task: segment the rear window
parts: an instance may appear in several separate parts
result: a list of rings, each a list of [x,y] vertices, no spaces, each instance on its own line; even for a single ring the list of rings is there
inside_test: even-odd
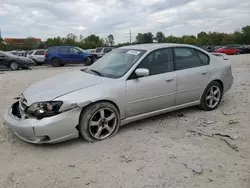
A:
[[[60,53],[69,53],[69,48],[65,47],[61,47],[59,50]]]
[[[96,48],[96,51],[94,52],[99,53],[101,52],[103,48]]]
[[[56,48],[55,47],[52,47],[48,48],[47,52],[49,53],[53,53],[56,52]]]
[[[45,53],[45,51],[43,50],[37,50],[35,53],[35,55],[44,55]]]
[[[205,54],[197,50],[196,51],[197,53],[199,58],[200,58],[201,61],[203,65],[208,65],[209,63],[209,57]]]

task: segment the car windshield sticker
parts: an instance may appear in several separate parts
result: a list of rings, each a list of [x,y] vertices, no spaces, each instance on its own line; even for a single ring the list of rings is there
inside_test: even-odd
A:
[[[129,50],[127,53],[127,54],[138,55],[142,52],[134,50]]]

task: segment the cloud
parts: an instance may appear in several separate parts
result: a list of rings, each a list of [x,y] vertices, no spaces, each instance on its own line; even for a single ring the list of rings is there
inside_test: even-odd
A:
[[[90,34],[96,34],[105,37],[110,34],[114,35],[115,41],[122,42],[129,41],[129,30],[131,30],[133,37],[139,32],[146,32],[150,31],[154,33],[161,31],[168,35],[174,34],[178,36],[191,34],[195,35],[201,31],[233,32],[235,30],[249,24],[249,16],[250,4],[249,0],[238,0],[237,2],[232,0],[138,0],[69,0],[14,0],[1,0],[0,11],[0,25],[3,37],[26,37],[31,36],[46,39],[50,37],[61,36],[65,36],[69,33],[86,36]]]

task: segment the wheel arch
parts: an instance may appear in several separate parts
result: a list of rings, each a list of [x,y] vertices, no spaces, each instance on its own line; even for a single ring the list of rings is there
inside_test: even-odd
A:
[[[210,81],[204,89],[200,97],[200,102],[201,100],[203,95],[206,90],[206,89],[210,83],[211,84],[212,82],[216,82],[219,83],[222,89],[222,92],[223,94],[224,86],[223,82],[219,79],[214,79]]]
[[[106,102],[110,103],[116,107],[118,111],[119,115],[121,115],[121,114],[120,110],[118,106],[114,101],[107,99],[99,99],[101,100],[90,101],[86,104],[85,102],[85,105],[83,107],[80,106],[81,109],[82,107],[80,114],[78,120],[78,126],[77,124],[76,128],[79,132],[79,126],[81,119],[82,114],[83,114],[85,109],[91,105],[102,102]]]

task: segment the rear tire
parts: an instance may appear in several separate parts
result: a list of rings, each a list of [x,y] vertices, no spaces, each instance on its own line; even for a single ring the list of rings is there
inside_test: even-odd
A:
[[[18,70],[19,68],[19,66],[17,62],[16,61],[12,61],[10,64],[10,69],[13,70]]]
[[[118,109],[112,104],[108,102],[98,102],[88,106],[84,109],[83,110],[80,116],[79,126],[79,130],[80,134],[83,138],[89,142],[93,142],[100,141],[115,135],[117,132],[120,126],[120,115]],[[101,131],[98,133],[99,129]]]
[[[210,111],[216,109],[220,103],[222,98],[222,87],[218,82],[214,81],[210,83],[205,90],[201,99],[201,103],[199,107],[205,111]]]
[[[61,64],[60,60],[58,58],[54,58],[51,60],[52,66],[53,67],[59,67]]]
[[[90,57],[86,57],[84,60],[84,65],[86,66],[90,66],[92,63],[92,61]]]

